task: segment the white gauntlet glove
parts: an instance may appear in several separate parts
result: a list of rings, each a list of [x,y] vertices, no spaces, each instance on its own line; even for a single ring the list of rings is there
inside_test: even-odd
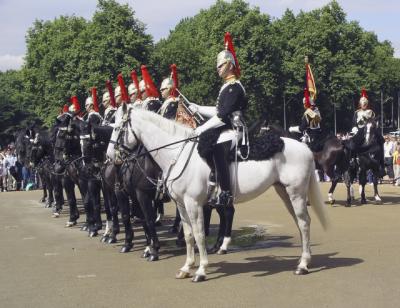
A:
[[[357,127],[353,127],[351,132],[353,135],[357,134],[358,130],[358,128]]]
[[[301,133],[300,128],[299,130],[299,126],[291,126],[293,127],[289,127],[289,132],[294,133],[292,132]]]

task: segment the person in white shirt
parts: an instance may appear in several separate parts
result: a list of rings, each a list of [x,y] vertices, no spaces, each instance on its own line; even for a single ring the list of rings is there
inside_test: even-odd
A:
[[[386,170],[388,176],[390,181],[393,181],[394,176],[393,165],[393,154],[395,150],[394,143],[391,139],[390,136],[386,135],[385,137],[384,150],[384,159]]]

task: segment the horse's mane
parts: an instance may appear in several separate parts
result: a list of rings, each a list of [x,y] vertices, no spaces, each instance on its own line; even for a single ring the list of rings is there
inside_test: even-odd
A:
[[[186,138],[190,137],[193,131],[193,129],[189,127],[183,125],[175,121],[171,120],[165,118],[160,115],[153,112],[137,108],[132,108],[131,110],[134,114],[132,118],[133,122],[137,114],[142,119],[150,122],[162,129],[164,131],[171,135],[174,135],[179,137]]]

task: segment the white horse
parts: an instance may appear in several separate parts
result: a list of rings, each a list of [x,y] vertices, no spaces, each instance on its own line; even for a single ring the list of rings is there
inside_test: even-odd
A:
[[[244,202],[252,199],[260,195],[273,185],[297,224],[299,229],[302,242],[302,254],[294,274],[308,274],[308,266],[311,260],[310,239],[310,217],[307,210],[307,196],[324,228],[327,224],[327,220],[320,190],[315,176],[313,155],[306,145],[292,139],[282,138],[284,142],[284,148],[282,152],[276,154],[270,159],[262,161],[248,161],[240,162],[236,172],[231,172],[232,178],[231,184],[237,182],[233,191],[237,192],[235,202]],[[176,278],[181,279],[191,277],[190,269],[195,266],[195,241],[200,255],[200,265],[191,281],[197,282],[205,280],[208,261],[205,240],[202,205],[206,203],[207,194],[206,189],[210,170],[207,164],[197,153],[196,143],[189,142],[171,145],[150,153],[167,178],[167,186],[171,196],[177,203],[182,219],[185,237],[187,252],[186,262],[176,274]],[[190,137],[193,131],[192,129],[166,119],[154,113],[131,107],[128,128],[121,139],[125,147],[132,148],[141,142],[149,150]],[[113,160],[115,156],[114,144],[110,143],[106,154]],[[111,140],[115,141],[119,134],[119,129],[115,128]],[[121,122],[122,112],[116,114],[116,123]],[[229,242],[230,238],[225,238],[223,242]],[[233,163],[230,168],[234,171]]]

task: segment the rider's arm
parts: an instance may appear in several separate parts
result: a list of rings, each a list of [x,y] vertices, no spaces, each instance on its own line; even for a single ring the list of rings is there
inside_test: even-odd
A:
[[[299,126],[299,131],[302,133],[308,128],[309,124],[307,120],[306,115],[303,115],[301,123]]]

